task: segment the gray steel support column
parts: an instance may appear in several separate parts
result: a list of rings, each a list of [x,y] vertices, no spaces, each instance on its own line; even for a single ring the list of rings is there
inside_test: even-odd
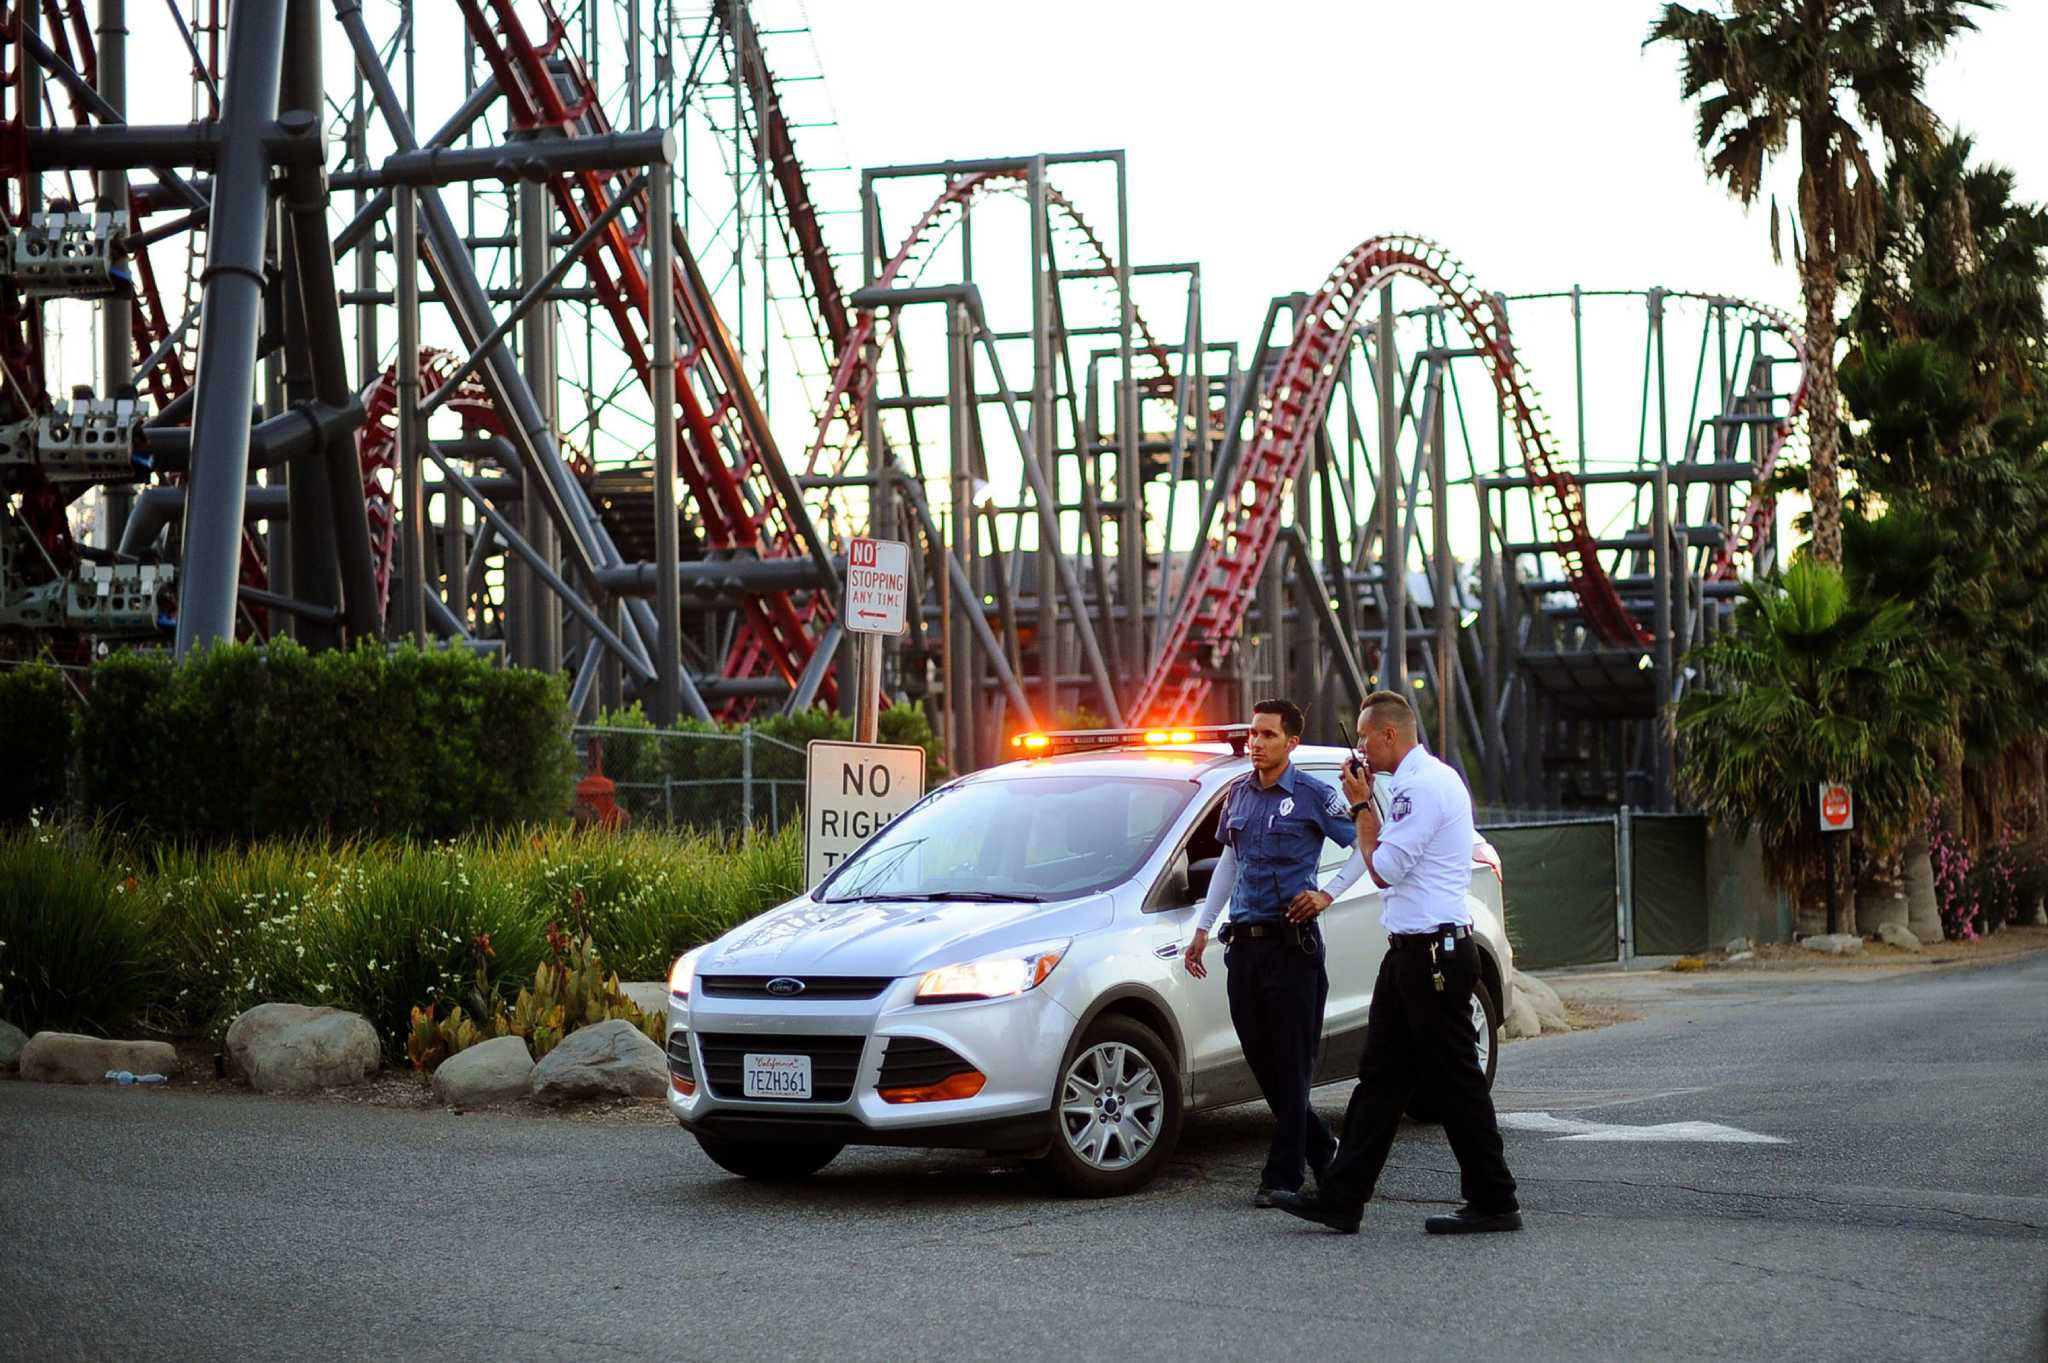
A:
[[[101,366],[103,377],[102,398],[116,398],[131,381],[133,347],[133,304],[130,294],[116,290],[101,302]],[[125,0],[99,0],[97,35],[97,81],[99,93],[116,115],[126,117],[126,43]],[[133,500],[133,491],[123,484],[104,488],[99,539],[103,548],[117,545]],[[124,170],[106,170],[99,174],[98,191],[102,212],[128,211],[128,178]]]
[[[398,344],[395,422],[402,483],[401,537],[405,600],[403,616],[416,646],[426,646],[425,542],[428,531],[421,448],[423,437],[418,410],[420,394],[417,194],[410,187],[400,187],[396,197]]]
[[[1511,625],[1506,617],[1505,596],[1500,580],[1500,563],[1495,551],[1495,530],[1492,506],[1493,492],[1482,483],[1478,488],[1481,567],[1480,638],[1480,720],[1482,731],[1482,763],[1486,802],[1498,805],[1511,804],[1506,788],[1505,737],[1500,715],[1503,664]]]
[[[1044,713],[1052,717],[1060,711],[1059,677],[1064,672],[1058,602],[1059,566],[1063,561],[1059,537],[1058,480],[1053,393],[1054,370],[1050,342],[1049,222],[1044,160],[1041,156],[1028,163],[1027,186],[1031,228],[1031,299],[1032,359],[1029,441],[1022,454],[1027,465],[1035,468],[1034,494],[1046,500],[1046,512],[1040,516],[1040,538],[1036,557],[1038,612],[1036,629]],[[1077,600],[1076,612],[1084,609]]]
[[[1430,382],[1436,393],[1429,406],[1432,414],[1429,431],[1429,470],[1432,504],[1432,553],[1435,576],[1432,593],[1435,615],[1436,673],[1438,716],[1437,757],[1463,767],[1456,755],[1456,643],[1460,615],[1448,523],[1448,492],[1444,379],[1449,360],[1432,361]]]
[[[977,750],[978,695],[970,651],[963,646],[970,634],[969,612],[980,613],[982,602],[971,590],[974,541],[976,537],[971,464],[974,419],[973,362],[964,304],[955,300],[946,305],[947,324],[949,448],[951,453],[951,526],[954,543],[948,550],[966,587],[954,583],[954,572],[948,574],[950,609],[948,613],[945,652],[948,724],[953,733],[952,764],[957,772],[973,771],[980,765]]]
[[[207,319],[201,337],[193,424],[195,457],[189,481],[176,648],[180,660],[211,641],[233,638],[240,564],[241,510],[247,476],[251,402],[258,340],[263,321],[264,246],[270,201],[263,132],[276,119],[284,36],[284,0],[241,0],[231,22],[222,111],[223,142],[220,166],[214,180],[209,248],[203,296]]]
[[[663,728],[675,724],[681,705],[681,664],[678,513],[675,485],[677,475],[676,384],[674,289],[673,177],[669,166],[652,167],[649,183],[649,229],[650,327],[652,334],[655,542],[656,547],[655,722]]]
[[[1117,208],[1117,285],[1119,293],[1118,334],[1120,381],[1117,424],[1120,454],[1118,539],[1124,636],[1118,653],[1129,673],[1120,680],[1132,688],[1142,684],[1146,653],[1143,609],[1145,574],[1143,503],[1142,436],[1139,394],[1135,376],[1134,328],[1136,309],[1131,290],[1127,168],[1124,153],[1115,153]]]
[[[1406,658],[1406,545],[1401,518],[1401,474],[1397,452],[1400,418],[1392,282],[1381,287],[1376,354],[1380,435],[1379,506],[1381,517],[1380,560],[1386,646],[1380,669],[1380,686],[1407,695]]]
[[[442,513],[443,556],[446,581],[444,599],[447,606],[466,632],[471,629],[468,607],[469,585],[467,569],[468,544],[461,499],[451,489],[441,493]]]
[[[1674,579],[1685,572],[1684,558],[1673,554],[1670,508],[1668,392],[1666,384],[1662,289],[1654,289],[1650,294],[1651,322],[1655,333],[1658,394],[1658,460],[1653,487],[1651,571],[1656,583],[1654,603],[1654,676],[1657,711],[1653,718],[1651,740],[1655,754],[1653,808],[1671,808],[1673,754],[1666,732],[1662,710],[1671,703],[1674,688],[1673,605]]]
[[[558,436],[558,409],[555,310],[545,299],[536,302],[522,317],[520,350],[523,370],[550,433]],[[517,598],[526,615],[517,625],[526,666],[550,672],[561,666],[560,611],[530,573],[521,573],[523,587]],[[518,219],[522,286],[529,287],[546,275],[552,262],[549,257],[550,202],[546,185],[529,181],[518,187]],[[551,568],[559,566],[559,541],[542,499],[526,499],[520,511],[529,543]]]
[[[286,462],[283,472],[290,504],[289,541],[284,561],[287,595],[329,608],[328,615],[310,614],[285,622],[293,637],[315,651],[339,646],[342,639],[342,589],[331,492],[326,472],[316,461],[297,459]],[[311,348],[309,306],[316,306],[296,284],[301,277],[294,233],[281,213],[278,248],[284,277],[286,388],[288,400],[295,404],[314,400],[318,391]],[[286,58],[280,82],[280,110],[306,110],[317,115],[322,106],[318,13],[302,0],[293,0],[286,13]]]

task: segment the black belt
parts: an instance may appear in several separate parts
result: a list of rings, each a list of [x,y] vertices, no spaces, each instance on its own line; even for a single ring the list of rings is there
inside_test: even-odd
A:
[[[1447,936],[1459,941],[1471,937],[1471,928],[1465,925],[1442,924],[1428,931],[1417,933],[1392,933],[1388,938],[1390,950],[1423,949]]]
[[[1217,937],[1228,945],[1240,940],[1283,939],[1291,941],[1298,940],[1300,936],[1311,925],[1282,922],[1232,922],[1224,925]]]

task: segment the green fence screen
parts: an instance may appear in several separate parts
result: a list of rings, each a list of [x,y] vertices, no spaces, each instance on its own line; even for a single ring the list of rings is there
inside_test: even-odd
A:
[[[1527,970],[1615,961],[1618,954],[1616,848],[1615,820],[1601,819],[1581,822],[1494,826],[1480,829],[1502,856],[1507,928],[1519,968]]]
[[[1633,954],[1651,956],[1678,955],[1706,950],[1708,943],[1708,893],[1705,819],[1696,815],[1637,815],[1631,815],[1631,902],[1636,939]]]

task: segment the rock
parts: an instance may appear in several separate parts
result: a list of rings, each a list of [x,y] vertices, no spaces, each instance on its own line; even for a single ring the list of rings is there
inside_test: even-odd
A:
[[[1572,1030],[1561,998],[1547,983],[1517,971],[1513,975],[1512,992],[1519,998],[1527,998],[1543,1032],[1564,1032]]]
[[[2033,906],[2031,913],[2026,919],[2027,924],[2033,926],[2048,926],[2048,897],[2037,897]]]
[[[665,1017],[669,995],[668,987],[665,981],[622,982],[620,989],[642,1012],[654,1016]]]
[[[1909,952],[1918,953],[1922,948],[1921,940],[1900,923],[1886,922],[1880,926],[1876,933],[1877,940],[1885,944]]]
[[[175,1074],[180,1066],[174,1047],[166,1042],[113,1040],[44,1030],[28,1040],[20,1052],[19,1063],[23,1079],[45,1082],[84,1084],[104,1083],[107,1072],[126,1070],[138,1074]]]
[[[0,1021],[0,1070],[13,1070],[18,1068],[22,1050],[28,1040],[27,1035],[18,1028],[4,1021]]]
[[[528,1091],[534,1100],[552,1104],[574,1099],[661,1096],[668,1084],[664,1050],[626,1020],[614,1019],[575,1030],[539,1061],[529,1078]]]
[[[1731,958],[1739,954],[1753,953],[1753,943],[1746,937],[1739,936],[1729,940],[1724,949],[1727,955]]]
[[[1810,950],[1839,956],[1862,953],[1864,946],[1863,939],[1858,935],[1846,933],[1816,935],[1802,939],[1801,945]]]
[[[535,1067],[526,1041],[517,1035],[489,1039],[464,1050],[444,1061],[433,1073],[433,1088],[441,1102],[453,1107],[467,1107],[507,1101],[524,1096]]]
[[[1755,959],[1755,953],[1750,949],[1728,955],[1725,964],[1734,964],[1749,961]]]
[[[1942,940],[1943,932],[1929,849],[1929,840],[1923,833],[1908,841],[1902,854],[1908,903],[1908,915],[1905,926],[1924,943]]]
[[[381,1062],[380,1042],[374,1027],[361,1015],[334,1008],[267,1002],[237,1016],[227,1032],[227,1052],[237,1071],[259,1092],[297,1093],[354,1084],[376,1070]]]
[[[1540,1037],[1542,1027],[1533,1005],[1526,994],[1516,992],[1509,1006],[1503,1022],[1502,1033],[1503,1040],[1514,1040]]]

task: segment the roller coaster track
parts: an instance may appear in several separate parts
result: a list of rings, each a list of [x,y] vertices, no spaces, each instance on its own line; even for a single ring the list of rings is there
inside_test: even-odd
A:
[[[800,554],[816,534],[780,460],[762,412],[747,385],[736,348],[714,310],[687,243],[677,238],[675,275],[660,286],[674,289],[683,336],[677,359],[678,470],[691,490],[709,551],[716,556],[788,557]],[[473,38],[499,82],[516,129],[592,135],[610,131],[596,90],[580,61],[563,45],[564,25],[550,2],[540,4],[548,29],[545,43],[534,43],[510,0],[457,0]],[[644,212],[623,214],[589,247],[583,259],[590,283],[618,329],[618,340],[646,387],[653,389],[649,339],[650,283],[633,247],[649,226]],[[747,630],[772,668],[794,685],[816,646],[792,591],[748,595],[742,605]],[[616,173],[587,171],[561,174],[548,181],[551,194],[570,231],[579,234],[613,202],[626,184]],[[835,686],[828,676],[819,693],[831,701]]]
[[[1736,557],[1751,558],[1768,532],[1775,514],[1775,500],[1766,489],[1780,456],[1795,432],[1809,394],[1810,380],[1804,336],[1794,320],[1782,310],[1749,300],[1702,294],[1673,294],[1720,304],[1755,317],[1762,326],[1779,334],[1793,352],[1799,367],[1799,379],[1782,419],[1773,424],[1766,444],[1753,469],[1752,490],[1736,534],[1724,537],[1707,568],[1707,576],[1714,580],[1732,580],[1737,576]]]
[[[833,376],[804,465],[806,478],[826,471],[835,476],[844,476],[862,440],[862,411],[878,377],[868,355],[887,339],[874,308],[861,308],[853,314],[851,327],[839,349]],[[954,178],[925,211],[875,277],[872,287],[889,288],[923,268],[937,242],[944,238],[966,207],[982,193],[1023,190],[1029,182],[1022,166],[981,171]],[[1082,248],[1105,270],[1114,268],[1113,256],[1074,205],[1055,188],[1046,187],[1047,207],[1059,213]],[[1136,375],[1140,383],[1157,386],[1171,374],[1169,354],[1134,306],[1133,317],[1137,353],[1156,367],[1156,373]],[[751,635],[742,635],[727,663],[729,677],[761,675],[765,652]],[[832,618],[832,604],[814,595],[805,612],[805,628],[812,638],[820,637]]]
[[[1252,436],[1238,467],[1234,494],[1225,503],[1235,518],[1221,538],[1202,547],[1191,586],[1168,628],[1133,712],[1155,722],[1178,721],[1196,714],[1211,685],[1211,674],[1234,644],[1279,531],[1284,490],[1301,472],[1369,296],[1396,275],[1416,279],[1431,289],[1471,338],[1493,382],[1529,475],[1543,494],[1550,538],[1588,626],[1604,644],[1627,648],[1647,647],[1651,634],[1631,613],[1598,558],[1579,483],[1562,465],[1533,385],[1515,355],[1505,314],[1442,247],[1422,237],[1397,235],[1371,238],[1347,254],[1303,310],[1292,342],[1279,359],[1261,397]],[[1742,548],[1751,550],[1771,514],[1762,495],[1751,498],[1742,533]],[[1799,344],[1787,318],[1763,307],[1747,305],[1758,315]],[[1775,428],[1765,464],[1773,464],[1792,427],[1790,416]],[[1805,398],[1803,380],[1794,407]]]

